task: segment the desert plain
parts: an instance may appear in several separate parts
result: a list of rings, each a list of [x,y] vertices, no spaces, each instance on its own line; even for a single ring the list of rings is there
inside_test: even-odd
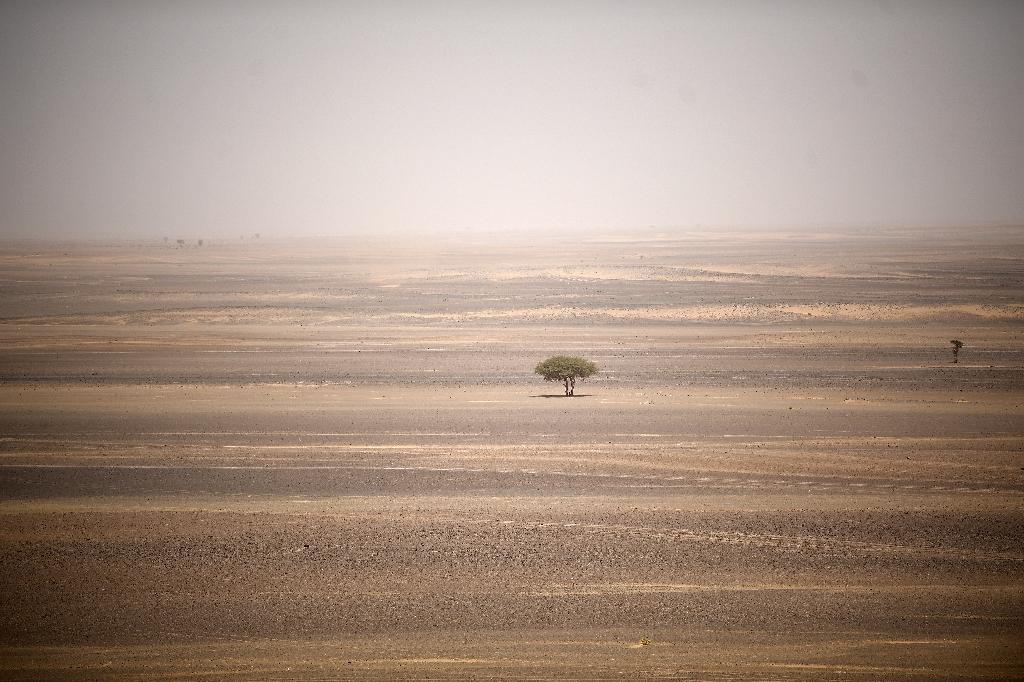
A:
[[[1024,229],[657,230],[596,234],[369,236],[322,239],[255,238],[101,243],[8,242],[0,247],[0,679],[518,679],[857,680],[1024,679]],[[602,370],[569,398],[531,371],[538,361],[561,352],[589,357]],[[965,343],[954,365],[950,339]]]

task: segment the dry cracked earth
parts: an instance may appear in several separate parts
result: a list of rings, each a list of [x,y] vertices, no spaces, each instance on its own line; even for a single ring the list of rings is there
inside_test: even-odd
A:
[[[859,680],[1024,679],[1024,231],[994,229],[957,231],[621,234],[598,238],[566,237],[216,242],[176,249],[163,243],[5,244],[0,253],[0,679],[512,679]],[[585,355],[602,368],[572,399],[531,373],[535,362],[558,352]],[[966,342],[952,365],[952,338]]]

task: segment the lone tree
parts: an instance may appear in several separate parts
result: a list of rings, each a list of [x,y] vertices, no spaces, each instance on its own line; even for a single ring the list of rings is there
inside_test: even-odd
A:
[[[564,383],[565,396],[573,396],[576,382],[577,380],[582,381],[598,372],[597,365],[581,357],[560,355],[551,357],[538,364],[535,368],[535,373],[539,374],[547,381],[560,381]]]
[[[950,342],[952,345],[953,359],[953,363],[958,363],[958,354],[960,350],[964,345],[962,341],[958,339],[950,340]]]

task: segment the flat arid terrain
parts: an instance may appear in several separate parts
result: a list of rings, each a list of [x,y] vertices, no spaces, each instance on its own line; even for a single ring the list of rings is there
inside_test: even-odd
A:
[[[775,680],[1024,680],[1024,229],[711,232],[647,230],[602,236],[340,238],[331,240],[208,240],[203,247],[163,243],[7,243],[0,248],[0,667],[1,679],[417,679],[421,678]],[[532,372],[539,360],[562,353],[585,356],[602,370],[569,398]],[[950,339],[966,344],[953,365]]]

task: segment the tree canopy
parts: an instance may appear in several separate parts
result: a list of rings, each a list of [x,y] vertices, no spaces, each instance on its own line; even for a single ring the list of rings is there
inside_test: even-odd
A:
[[[577,380],[582,381],[598,372],[598,367],[592,362],[577,356],[560,355],[551,357],[539,363],[535,368],[535,373],[539,374],[547,381],[560,381],[564,383],[566,396],[573,396],[576,382]]]

